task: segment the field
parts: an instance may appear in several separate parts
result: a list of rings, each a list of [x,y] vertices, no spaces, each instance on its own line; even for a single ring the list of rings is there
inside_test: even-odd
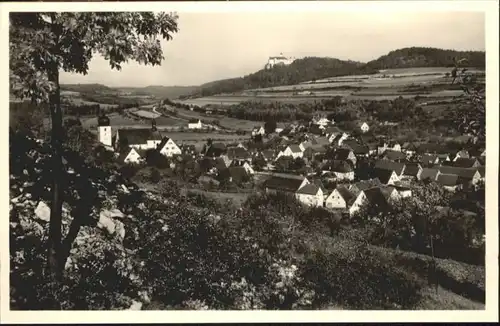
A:
[[[183,103],[201,106],[210,104],[227,105],[253,100],[265,102],[271,102],[278,101],[292,103],[310,102],[337,96],[341,96],[347,99],[367,99],[378,100],[393,99],[400,96],[407,97],[423,96],[433,99],[449,99],[461,94],[461,90],[450,89],[451,79],[445,75],[451,72],[451,68],[441,67],[432,68],[390,69],[382,71],[378,74],[372,75],[348,76],[337,77],[291,85],[275,87],[254,89],[238,93],[218,95],[185,100]],[[408,88],[426,85],[430,90],[419,92]],[[472,69],[468,72],[481,74],[485,72]]]

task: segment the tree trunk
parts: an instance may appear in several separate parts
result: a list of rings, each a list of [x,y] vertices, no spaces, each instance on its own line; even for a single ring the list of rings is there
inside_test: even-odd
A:
[[[49,234],[49,239],[48,260],[50,275],[53,281],[57,283],[61,281],[64,263],[61,258],[61,243],[62,237],[61,233],[62,217],[62,186],[63,176],[62,149],[62,114],[60,104],[60,98],[59,75],[58,68],[54,65],[48,74],[49,81],[54,83],[56,87],[56,91],[50,95],[49,99],[52,127],[51,139],[52,149],[52,175],[53,179],[52,188],[52,198],[50,215]]]

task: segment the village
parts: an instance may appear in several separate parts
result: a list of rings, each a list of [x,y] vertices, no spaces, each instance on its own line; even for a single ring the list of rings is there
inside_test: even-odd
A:
[[[193,145],[178,143],[156,128],[155,120],[151,119],[151,127],[139,129],[113,129],[109,124],[109,119],[103,115],[98,119],[99,141],[109,150],[114,151],[116,158],[120,164],[139,166],[151,165],[152,152],[158,153],[168,160],[168,167],[175,172],[182,161],[190,160],[197,165],[200,176],[192,181],[204,189],[227,192],[222,184],[234,186],[232,191],[237,193],[239,189],[257,188],[268,193],[283,193],[294,197],[302,204],[339,212],[344,216],[353,216],[366,204],[389,204],[394,200],[412,196],[412,187],[418,183],[434,181],[448,191],[455,192],[470,189],[484,182],[485,174],[485,150],[475,151],[464,146],[460,151],[450,152],[422,145],[418,146],[410,142],[401,144],[386,138],[370,135],[370,126],[365,122],[357,123],[359,130],[342,130],[336,126],[334,121],[321,116],[314,117],[309,123],[292,123],[283,128],[276,128],[273,124],[256,126],[252,131],[248,141],[231,144],[208,141],[200,151]],[[200,120],[189,121],[188,130],[196,130],[204,128]]]

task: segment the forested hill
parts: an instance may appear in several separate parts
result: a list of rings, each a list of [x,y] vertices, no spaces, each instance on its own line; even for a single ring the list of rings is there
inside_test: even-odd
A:
[[[223,93],[231,93],[251,89],[296,84],[302,82],[330,77],[345,75],[364,74],[377,72],[376,70],[370,69],[363,63],[351,61],[345,61],[333,58],[307,57],[306,58],[298,59],[288,66],[275,66],[270,69],[263,69],[243,77],[221,80],[201,85],[200,88],[194,95],[203,96],[208,96]]]
[[[467,67],[485,68],[485,51],[459,51],[434,48],[420,47],[411,47],[392,51],[385,55],[375,60],[368,62],[367,66],[371,69],[411,68],[416,67],[446,67],[452,65],[454,58],[460,59],[465,57],[468,61]]]
[[[376,73],[381,69],[421,67],[443,67],[450,66],[455,58],[468,58],[468,67],[485,68],[485,51],[460,51],[421,47],[410,47],[393,51],[375,60],[365,63],[350,61],[345,61],[333,58],[308,57],[296,60],[288,66],[276,66],[271,69],[263,69],[243,77],[221,80],[204,84],[192,94],[196,96],[207,96],[224,93],[230,93],[252,89],[285,85],[292,85],[302,82],[344,75],[355,75]]]

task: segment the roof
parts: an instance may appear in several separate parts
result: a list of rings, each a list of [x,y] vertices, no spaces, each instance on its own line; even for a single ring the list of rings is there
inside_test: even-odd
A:
[[[439,174],[436,181],[442,185],[445,186],[454,186],[458,184],[459,184],[459,176],[452,174]]]
[[[138,144],[146,144],[148,140],[161,140],[162,138],[161,134],[157,131],[153,131],[149,128],[141,128],[139,129],[121,129],[117,130],[120,139],[127,139],[129,145]]]
[[[226,168],[227,168],[225,161],[221,158],[219,157],[214,159],[215,163],[215,167],[219,170]]]
[[[193,123],[197,123],[201,121],[198,119],[189,119],[188,123],[192,124]]]
[[[336,160],[348,160],[349,154],[353,153],[354,154],[352,150],[348,148],[337,148],[334,152],[333,158]]]
[[[314,183],[310,183],[297,190],[297,194],[316,195],[320,189],[320,186]]]
[[[441,166],[440,165],[439,170],[442,174],[452,174],[465,178],[471,179],[475,175],[478,170],[477,168],[466,168],[447,166]]]
[[[395,161],[397,160],[401,160],[406,159],[406,155],[403,153],[399,151],[390,150],[386,150],[384,153],[384,158]]]
[[[271,159],[276,155],[274,151],[272,150],[265,150],[261,152],[262,156],[267,159]]]
[[[363,180],[359,181],[352,186],[354,186],[358,189],[363,191],[371,188],[381,186],[382,184],[378,178],[374,178],[374,179],[367,180]]]
[[[300,149],[299,145],[291,144],[293,145],[290,145],[288,146],[293,153],[298,153],[302,152],[301,147]]]
[[[383,160],[378,160],[375,164],[375,169],[379,169],[390,170],[395,171],[397,175],[401,175],[405,167],[404,163],[395,162],[388,160],[387,160],[381,159]]]
[[[284,60],[288,60],[289,58],[282,56],[272,56],[268,58],[271,59],[275,59]]]
[[[229,172],[234,182],[240,182],[244,180],[244,178],[248,177],[248,174],[244,167],[240,166],[237,166],[233,167],[229,167]]]
[[[363,191],[370,204],[386,204],[388,198],[386,193],[384,193],[380,187],[375,187]]]
[[[467,157],[468,159],[469,155],[468,151],[464,150],[460,150],[462,151],[457,152],[456,156],[465,157]]]
[[[110,124],[110,120],[107,116],[103,115],[100,115],[102,116],[99,116],[98,121],[98,126],[109,126]]]
[[[421,153],[433,153],[442,152],[442,150],[443,150],[441,145],[430,143],[423,143],[425,144],[420,144],[418,147],[418,152]]]
[[[352,192],[345,187],[343,186],[337,186],[336,189],[348,205],[350,205],[356,200],[357,196]]]
[[[281,176],[275,175],[271,176],[271,178],[267,179],[264,183],[265,188],[273,189],[283,191],[296,192],[302,183],[305,177],[293,175],[285,175],[279,175]]]
[[[478,163],[478,160],[473,158],[467,158],[459,157],[451,164],[456,167],[469,168],[473,167],[474,165]]]
[[[157,147],[158,149],[162,149],[170,139],[169,137],[163,137],[163,138],[160,143],[159,143]]]
[[[226,148],[224,144],[222,143],[214,143],[208,147],[207,150],[206,154],[207,156],[211,156],[213,157],[222,155],[226,150]]]
[[[353,139],[348,139],[343,141],[342,145],[352,149],[355,155],[356,154],[368,154],[370,150],[368,146],[360,144],[355,140]]]
[[[229,147],[231,148],[227,148],[227,154],[230,159],[249,159],[251,156],[249,152],[245,149],[241,147]]]
[[[406,163],[403,175],[410,176],[417,176],[418,172],[423,168],[417,163]]]
[[[344,160],[334,160],[329,166],[330,170],[335,172],[342,173],[346,173],[353,172],[354,170],[353,166],[351,165],[353,164],[348,161]]]
[[[434,163],[438,157],[436,154],[425,154],[423,155],[422,155],[419,161],[422,163],[428,164],[430,163]]]
[[[416,150],[417,148],[417,146],[412,142],[404,142],[406,143],[402,143],[404,144],[400,146],[404,149],[411,150]]]
[[[421,180],[429,179],[434,180],[436,180],[436,176],[438,175],[439,169],[435,168],[423,168],[420,177]]]
[[[479,173],[480,173],[480,175],[483,179],[485,176],[485,166],[480,166],[477,168]]]
[[[325,128],[325,132],[328,134],[330,134],[334,133],[334,134],[338,133],[342,133],[342,130],[335,126],[329,126]]]
[[[387,184],[389,181],[394,171],[392,170],[381,169],[375,168],[374,171],[374,176],[376,176],[382,183]]]

